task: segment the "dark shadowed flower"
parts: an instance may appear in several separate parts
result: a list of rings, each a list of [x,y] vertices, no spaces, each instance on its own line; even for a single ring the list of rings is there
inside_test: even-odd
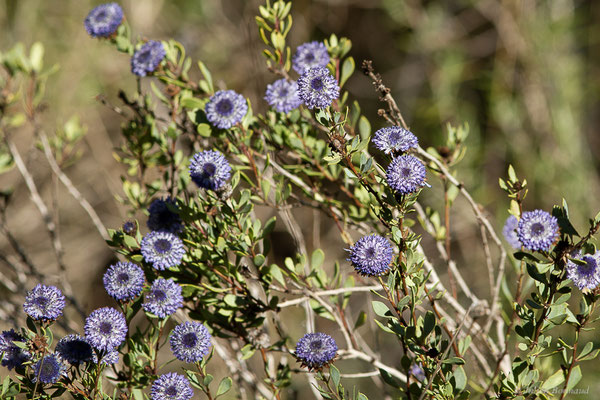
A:
[[[168,373],[160,376],[154,382],[151,387],[150,398],[152,400],[190,400],[193,396],[193,391],[188,380],[182,375],[175,373]]]
[[[202,323],[194,321],[187,321],[176,326],[173,330],[170,337],[170,347],[176,358],[182,361],[190,363],[195,363],[201,361],[209,352],[211,345],[211,336],[208,330]]]
[[[149,215],[147,223],[148,228],[153,231],[164,231],[176,234],[181,232],[183,229],[182,221],[177,212],[171,210],[178,210],[176,202],[171,198],[167,198],[163,199],[159,198],[152,201],[148,209]]]
[[[581,254],[581,252],[576,252],[568,261],[566,266],[567,272],[567,276],[580,290],[587,289],[593,290],[600,285],[600,252],[596,252],[595,254]]]
[[[155,231],[147,234],[143,237],[141,244],[141,252],[146,262],[151,263],[156,270],[164,270],[179,265],[185,253],[185,249],[181,240],[174,234],[167,232],[159,232]]]
[[[31,291],[27,293],[23,306],[25,313],[35,320],[47,321],[51,321],[55,320],[62,315],[63,310],[65,306],[65,298],[61,291],[57,287],[38,284]]]
[[[189,169],[192,180],[200,187],[205,189],[218,190],[228,181],[231,175],[231,167],[225,157],[220,152],[213,150],[206,150],[195,154],[190,161],[190,165]]]
[[[303,365],[308,367],[311,370],[317,370],[332,362],[337,353],[338,348],[334,339],[330,336],[326,334],[318,332],[319,333],[307,333],[297,342],[296,349],[296,357]]]
[[[1,364],[9,370],[22,367],[24,362],[29,361],[30,353],[14,344],[14,342],[26,342],[26,338],[12,329],[4,331],[0,334],[0,355],[2,359]]]
[[[389,240],[379,235],[374,234],[361,237],[349,250],[350,252],[350,258],[349,258],[357,273],[366,276],[378,276],[385,273],[389,270],[393,255],[393,249]]]
[[[61,339],[56,346],[56,352],[65,360],[71,364],[76,365],[81,363],[92,362],[95,360],[95,355],[91,345],[84,337],[76,334],[69,334]]]
[[[39,360],[32,366],[33,375],[33,383],[38,381],[44,384],[51,384],[55,383],[63,377],[66,376],[66,366],[61,358],[55,354],[50,354]]]
[[[166,55],[166,52],[162,43],[158,41],[150,40],[142,45],[139,49],[137,49],[131,59],[131,69],[134,74],[142,77],[155,71],[163,59]]]
[[[265,99],[269,104],[272,107],[279,112],[287,113],[294,109],[298,108],[302,104],[302,100],[299,95],[297,83],[286,79],[280,79],[271,84],[267,85]]]
[[[340,89],[336,80],[330,73],[328,69],[324,67],[315,67],[306,70],[298,80],[299,95],[303,102],[309,109],[318,108],[325,108],[331,105],[332,102],[339,97],[339,91]]]
[[[89,35],[95,38],[98,37],[108,37],[114,34],[122,23],[123,17],[123,12],[121,7],[116,3],[109,3],[105,4],[101,4],[90,11],[84,21],[84,25],[86,30]]]
[[[86,337],[90,344],[99,350],[108,352],[117,348],[125,339],[128,329],[125,317],[122,313],[113,308],[105,307],[93,311],[86,319],[84,329]]]
[[[549,251],[551,247],[558,238],[559,227],[557,219],[545,211],[541,210],[535,210],[533,211],[523,212],[517,228],[517,234],[520,241],[525,248],[532,251]]]
[[[135,237],[135,236],[137,232],[137,222],[132,220],[127,220],[129,221],[124,222],[122,226],[122,231],[126,234]]]
[[[209,100],[205,107],[205,111],[208,121],[214,126],[221,129],[228,129],[240,122],[246,114],[248,110],[246,99],[241,95],[232,90],[222,90],[216,92]]]
[[[120,354],[117,350],[112,350],[103,355],[103,356],[100,361],[102,363],[106,365],[110,365],[118,363]]]
[[[416,192],[425,185],[426,169],[423,163],[416,157],[409,155],[403,155],[393,159],[386,171],[386,179],[389,186],[396,192],[403,195]]]
[[[517,229],[519,220],[513,215],[510,215],[507,219],[504,225],[502,232],[505,239],[510,246],[514,249],[521,249],[521,243],[517,234],[516,229]]]
[[[160,318],[164,318],[174,314],[177,310],[183,306],[182,288],[171,279],[158,278],[154,282],[145,296],[145,301],[142,305],[145,311],[152,313]]]
[[[418,148],[418,140],[416,136],[409,131],[401,127],[395,126],[387,127],[377,130],[374,134],[372,141],[377,148],[387,154],[391,154],[399,152],[405,152],[412,148]]]
[[[321,42],[313,41],[300,45],[296,50],[296,52],[292,59],[292,65],[294,70],[299,74],[304,73],[307,69],[315,67],[326,67],[330,59],[326,46]]]
[[[103,283],[106,290],[109,295],[117,300],[124,301],[132,300],[138,296],[143,289],[145,278],[143,270],[137,265],[130,262],[118,262],[115,264],[110,266],[105,273],[103,277]]]

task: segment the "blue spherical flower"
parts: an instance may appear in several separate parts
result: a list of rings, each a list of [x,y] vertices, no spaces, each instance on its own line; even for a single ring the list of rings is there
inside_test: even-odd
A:
[[[521,249],[521,243],[519,240],[516,230],[517,229],[519,220],[513,215],[510,215],[507,219],[504,225],[502,232],[505,239],[512,248],[517,249]]]
[[[175,373],[169,373],[161,375],[152,385],[150,396],[150,400],[190,400],[193,396],[193,391],[187,378],[182,375]]]
[[[315,67],[306,70],[298,80],[299,94],[304,103],[309,109],[318,108],[325,108],[331,105],[332,101],[338,98],[340,89],[337,80],[332,76],[327,68],[323,67]]]
[[[393,249],[389,240],[381,236],[373,234],[361,238],[351,247],[349,260],[353,265],[357,273],[366,276],[378,276],[384,274],[389,270],[393,255]]]
[[[426,378],[424,371],[421,364],[419,363],[414,363],[416,364],[412,364],[408,372],[418,380],[423,382]]]
[[[403,195],[416,192],[425,185],[426,169],[423,163],[416,157],[409,155],[403,155],[393,159],[386,171],[386,180],[389,186],[396,192]]]
[[[577,263],[570,259],[568,261],[566,266],[567,276],[580,290],[587,289],[593,290],[600,285],[600,252],[596,252],[595,254],[581,254],[581,252],[577,252],[571,256],[580,262]]]
[[[134,74],[142,77],[155,71],[163,59],[166,55],[166,52],[162,43],[158,41],[150,40],[142,45],[134,54],[131,59],[131,69]]]
[[[181,286],[180,286],[171,279],[158,278],[153,283],[145,297],[145,301],[142,305],[145,311],[152,313],[160,318],[164,318],[174,314],[177,310],[183,306],[183,299]]]
[[[83,363],[95,361],[95,355],[91,344],[82,336],[75,334],[69,334],[61,339],[56,346],[56,352],[65,360],[71,364],[76,365]]]
[[[38,381],[44,384],[54,384],[63,377],[66,376],[66,367],[62,359],[55,354],[49,354],[35,363],[32,367],[34,376],[33,379],[33,383]]]
[[[113,308],[105,307],[93,311],[86,319],[84,329],[86,337],[90,344],[97,349],[108,352],[117,348],[125,339],[128,329],[125,317],[122,313]]]
[[[315,41],[301,44],[296,50],[296,52],[292,59],[292,65],[294,70],[299,74],[304,73],[307,69],[315,67],[326,67],[330,59],[326,46],[322,42]]]
[[[398,152],[405,152],[412,148],[418,148],[418,139],[413,133],[401,127],[395,126],[382,128],[375,132],[372,141],[377,148],[387,154],[392,154]]]
[[[294,109],[298,108],[302,104],[302,100],[299,95],[297,83],[286,79],[280,79],[271,84],[267,85],[265,99],[276,111],[280,112],[287,113]]]
[[[179,234],[183,229],[182,221],[176,211],[172,211],[171,209],[178,210],[175,200],[171,198],[161,199],[160,198],[152,201],[148,209],[149,215],[147,223],[148,228],[153,231],[164,231]]]
[[[23,306],[25,313],[35,320],[48,321],[56,320],[62,313],[65,306],[65,298],[61,291],[57,287],[38,284],[31,291],[27,293]]]
[[[141,244],[141,252],[146,262],[151,263],[156,270],[164,270],[179,265],[185,253],[183,242],[175,235],[171,233],[154,231],[147,234],[143,237]]]
[[[170,342],[170,347],[176,358],[182,361],[190,363],[195,363],[201,361],[209,352],[211,345],[211,336],[208,330],[202,323],[194,321],[187,321],[176,326],[171,333]]]
[[[25,350],[15,345],[14,342],[26,342],[26,338],[12,329],[0,333],[0,355],[2,359],[1,364],[9,370],[22,367],[24,363],[30,359],[30,354]]]
[[[240,122],[246,114],[248,110],[246,99],[241,95],[232,90],[222,90],[216,92],[209,100],[205,107],[205,111],[208,121],[214,126],[221,129],[228,129]]]
[[[122,231],[126,234],[131,236],[135,236],[137,232],[137,225],[136,221],[130,220],[127,221],[122,224]]]
[[[103,355],[100,361],[102,364],[106,365],[110,365],[118,363],[120,354],[117,350],[112,350]]]
[[[89,35],[95,38],[98,37],[109,37],[115,33],[122,22],[123,18],[123,12],[120,6],[116,3],[106,3],[98,6],[91,10],[83,22],[86,30]]]
[[[207,150],[195,154],[190,161],[190,165],[189,169],[192,180],[200,187],[206,189],[216,190],[222,187],[231,175],[231,167],[225,157],[220,152],[213,150]]]
[[[116,300],[127,301],[134,299],[142,292],[144,286],[145,278],[143,270],[137,265],[130,262],[118,262],[115,264],[110,266],[103,276],[103,284],[108,294]]]
[[[557,219],[546,212],[542,210],[533,210],[535,211],[523,212],[517,228],[517,233],[519,240],[526,249],[533,251],[549,251],[551,247],[558,238],[559,227]]]
[[[318,333],[307,333],[297,342],[296,349],[296,357],[303,365],[308,367],[311,370],[316,369],[320,369],[324,366],[332,362],[336,355],[338,348],[336,342],[331,336],[320,332]]]

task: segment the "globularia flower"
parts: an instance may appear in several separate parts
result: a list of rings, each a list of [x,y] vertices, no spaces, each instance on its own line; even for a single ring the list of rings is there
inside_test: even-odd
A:
[[[176,212],[172,211],[172,208],[178,210],[176,203],[172,198],[160,199],[160,198],[152,201],[148,209],[149,215],[147,223],[148,228],[153,231],[167,231],[175,234],[181,232],[183,228],[182,220]]]
[[[146,262],[151,263],[156,270],[164,270],[179,265],[185,253],[183,242],[175,235],[171,233],[155,231],[147,234],[143,237],[141,244],[141,252]]]
[[[190,161],[190,165],[189,169],[192,180],[200,187],[206,189],[216,190],[222,187],[231,176],[231,167],[225,157],[220,152],[213,150],[206,150],[195,154]]]
[[[63,377],[66,376],[66,366],[61,358],[54,354],[49,354],[35,363],[32,368],[34,376],[33,378],[33,382],[39,381],[44,384],[54,384]]]
[[[14,342],[24,342],[26,341],[25,337],[11,329],[12,330],[3,331],[0,335],[0,357],[2,358],[1,365],[5,367],[9,370],[16,368],[22,367],[24,363],[30,359],[30,354],[25,350],[15,345]]]
[[[517,229],[519,220],[513,215],[510,215],[507,219],[504,225],[502,232],[505,239],[512,248],[517,249],[521,249],[521,243],[517,234],[516,229]]]
[[[108,294],[116,300],[127,301],[136,298],[142,291],[144,286],[145,278],[143,270],[137,265],[130,262],[118,262],[115,264],[110,266],[105,273],[103,277],[103,284]]]
[[[137,225],[136,221],[130,220],[127,221],[122,224],[122,231],[126,234],[131,236],[135,236],[137,231]]]
[[[86,30],[89,35],[95,38],[98,37],[109,37],[115,33],[122,22],[123,18],[123,12],[121,7],[116,3],[106,3],[98,6],[91,10],[83,22]]]
[[[286,79],[280,79],[271,84],[267,85],[265,99],[269,104],[272,107],[279,112],[287,113],[294,109],[298,108],[302,104],[302,100],[299,95],[297,82],[289,81]]]
[[[86,338],[76,334],[69,334],[61,339],[56,346],[56,352],[65,360],[71,364],[76,365],[83,363],[95,361],[95,355],[91,345]]]
[[[349,250],[350,254],[349,262],[350,260],[357,273],[366,276],[378,276],[385,273],[389,270],[393,255],[393,249],[388,239],[376,234],[361,237]]]
[[[193,391],[187,378],[182,375],[175,373],[169,373],[161,375],[152,385],[150,396],[150,400],[190,400],[193,396]]]
[[[125,317],[122,313],[113,308],[105,307],[93,311],[86,319],[84,329],[86,337],[90,344],[97,349],[108,352],[117,348],[125,339],[128,329]]]
[[[183,299],[181,286],[180,286],[171,279],[158,278],[153,283],[145,297],[145,301],[142,305],[145,311],[152,313],[160,318],[164,318],[174,314],[177,310],[183,306]]]
[[[202,323],[194,321],[186,321],[176,326],[171,333],[170,342],[170,347],[176,358],[182,361],[190,363],[195,363],[201,361],[209,352],[211,345],[211,336],[208,330]]]
[[[575,254],[571,257],[578,260],[582,263],[577,263],[571,260],[568,261],[566,266],[567,272],[567,276],[580,290],[587,289],[593,290],[600,285],[600,252],[596,252],[595,254],[586,254],[582,255],[580,251]]]
[[[424,381],[426,377],[423,369],[420,363],[414,363],[416,364],[412,364],[409,370],[410,374],[420,381]]]
[[[415,192],[425,185],[426,169],[423,163],[416,157],[409,155],[403,155],[393,159],[386,171],[386,180],[389,186],[396,192],[403,195]]]
[[[303,365],[308,367],[310,370],[319,369],[328,364],[335,358],[338,348],[334,339],[327,334],[318,332],[319,333],[307,333],[297,342],[296,349],[296,357]]]
[[[27,293],[23,306],[25,313],[35,320],[47,321],[51,321],[55,320],[62,315],[63,309],[65,306],[65,298],[61,291],[57,287],[38,284],[31,291]]]
[[[214,126],[221,129],[228,129],[240,122],[246,114],[248,110],[246,99],[241,95],[232,90],[222,90],[216,92],[209,100],[205,107],[205,111],[208,121]]]
[[[323,67],[315,67],[306,70],[298,80],[299,95],[303,102],[309,109],[318,108],[325,108],[331,105],[332,101],[338,98],[340,89],[337,80],[332,76],[327,68]]]
[[[299,74],[304,73],[307,69],[315,67],[326,67],[330,59],[326,46],[321,42],[313,41],[300,45],[296,50],[296,52],[292,59],[292,65],[294,70]]]
[[[412,148],[418,148],[418,139],[413,133],[399,126],[392,126],[379,129],[374,134],[372,141],[377,148],[387,154],[391,154],[397,152],[405,152]]]
[[[166,55],[166,52],[162,43],[158,41],[150,40],[142,45],[134,54],[131,59],[131,69],[134,74],[142,77],[155,71],[163,59]]]
[[[120,354],[117,350],[113,350],[103,355],[103,356],[100,361],[102,364],[106,365],[110,365],[118,363]]]
[[[526,249],[533,251],[548,251],[557,239],[559,228],[557,219],[548,213],[542,210],[535,210],[533,211],[523,212],[517,228],[517,233],[519,240]]]

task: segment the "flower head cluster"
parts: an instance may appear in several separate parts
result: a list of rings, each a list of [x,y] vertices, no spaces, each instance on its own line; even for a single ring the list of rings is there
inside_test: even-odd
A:
[[[90,344],[99,350],[108,352],[117,348],[125,339],[128,329],[125,317],[122,313],[113,308],[105,307],[93,311],[86,319],[84,329],[86,337]]]
[[[521,243],[517,234],[516,229],[517,229],[519,220],[513,215],[510,215],[507,219],[504,225],[502,232],[505,239],[512,248],[516,249],[520,249]]]
[[[296,52],[292,59],[292,66],[295,71],[300,74],[304,73],[307,69],[315,67],[326,67],[330,59],[326,46],[321,42],[313,41],[300,45],[296,50]]]
[[[173,209],[178,210],[176,203],[172,198],[167,198],[163,199],[160,198],[153,200],[148,209],[149,215],[147,223],[148,228],[153,231],[165,231],[177,234],[183,230],[183,225],[181,219],[177,213],[171,210]]]
[[[378,129],[374,134],[372,141],[377,148],[387,154],[391,154],[399,152],[405,152],[412,148],[418,148],[418,139],[413,133],[401,127],[395,126]]]
[[[423,163],[416,157],[409,155],[403,155],[393,159],[386,171],[386,179],[389,186],[396,192],[403,195],[416,192],[425,185],[426,169]]]
[[[190,161],[189,169],[192,180],[200,187],[205,189],[216,190],[220,189],[230,178],[231,174],[231,167],[225,157],[220,152],[213,150],[206,150],[195,154]]]
[[[90,11],[84,21],[84,25],[86,30],[89,35],[95,38],[98,37],[109,37],[113,35],[121,24],[123,20],[123,12],[121,7],[116,3],[109,3],[105,4],[101,4]]]
[[[143,77],[150,73],[154,72],[166,55],[166,52],[162,43],[158,41],[150,40],[142,45],[134,54],[131,59],[131,69],[133,74]]]
[[[303,102],[309,109],[318,108],[322,109],[330,106],[333,101],[338,98],[340,89],[337,80],[332,76],[327,68],[323,67],[314,67],[306,70],[298,80],[299,95]]]
[[[303,365],[308,367],[311,370],[316,369],[320,369],[324,366],[332,362],[337,353],[338,348],[334,339],[330,336],[324,333],[307,333],[297,342],[296,349],[296,357]]]
[[[294,109],[298,108],[302,104],[302,100],[299,95],[297,83],[286,79],[280,79],[271,84],[267,85],[265,99],[276,111],[280,112],[287,113]]]
[[[578,260],[578,262],[569,259],[566,266],[567,276],[580,290],[587,289],[593,290],[600,285],[600,250],[594,254],[582,254],[578,252],[572,255],[574,259]]]
[[[533,211],[523,212],[521,218],[518,223],[517,234],[519,240],[526,249],[533,251],[549,251],[551,247],[558,238],[559,227],[557,219],[544,210],[535,210]]]
[[[38,381],[44,384],[54,384],[63,377],[66,376],[66,366],[61,358],[55,354],[49,354],[36,362],[33,366],[34,382]]]
[[[240,122],[246,114],[248,110],[248,106],[245,98],[240,94],[232,90],[222,90],[216,92],[209,100],[205,107],[205,111],[208,121],[214,126],[221,129],[228,129]]]
[[[56,352],[66,361],[73,365],[77,365],[83,363],[95,361],[95,355],[92,347],[86,338],[76,334],[69,334],[61,339],[56,346]]]
[[[132,220],[128,220],[123,223],[122,228],[121,228],[124,233],[131,236],[135,236],[138,228],[137,223],[136,221]]]
[[[209,352],[211,345],[211,336],[208,330],[202,323],[194,321],[187,321],[176,326],[171,333],[170,342],[170,347],[176,358],[182,361],[190,363],[195,363],[201,361]]]
[[[185,249],[181,240],[175,235],[168,232],[155,231],[147,233],[143,238],[141,244],[141,252],[146,262],[151,263],[156,270],[164,270],[179,265],[185,253]]]
[[[27,293],[23,306],[25,313],[35,320],[47,321],[51,321],[55,320],[62,315],[63,310],[65,306],[65,298],[61,291],[57,287],[38,284],[31,291]]]
[[[130,262],[118,262],[115,264],[110,266],[103,276],[103,284],[108,294],[116,300],[127,301],[137,298],[143,289],[145,278],[143,270],[137,265]]]
[[[424,381],[426,378],[424,371],[421,364],[419,363],[416,363],[412,364],[409,370],[410,374],[420,381]]]
[[[378,276],[385,273],[389,270],[393,255],[393,249],[388,239],[376,234],[361,237],[349,250],[350,254],[349,262],[350,260],[357,273],[366,276]]]
[[[106,365],[110,365],[115,364],[119,362],[119,356],[120,356],[119,352],[115,349],[110,351],[103,355],[103,356],[100,361],[102,364]]]
[[[169,373],[161,375],[152,385],[150,396],[150,400],[190,400],[193,396],[193,391],[187,378],[182,375],[175,373]]]
[[[142,305],[145,311],[152,313],[160,318],[164,318],[174,314],[177,310],[183,306],[183,299],[181,286],[180,286],[171,279],[158,278],[153,283],[145,297],[145,301]]]
[[[30,353],[14,344],[14,342],[24,342],[26,341],[25,337],[11,329],[0,333],[0,349],[1,365],[9,369],[18,368],[22,367],[24,363],[30,359]]]

